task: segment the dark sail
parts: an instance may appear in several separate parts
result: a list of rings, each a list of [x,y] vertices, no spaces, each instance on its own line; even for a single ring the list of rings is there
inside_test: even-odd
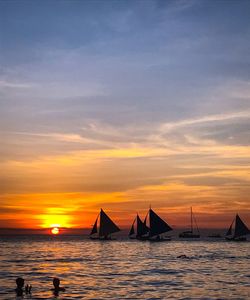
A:
[[[243,236],[249,234],[250,232],[246,225],[243,222],[238,215],[237,213],[235,223],[235,231],[234,236],[237,237]]]
[[[150,236],[153,236],[161,234],[172,230],[172,228],[163,220],[151,209],[149,210],[150,224]]]
[[[140,237],[148,233],[149,232],[149,228],[146,226],[146,222],[144,221],[143,223],[142,221],[138,215],[137,216],[137,237]]]
[[[229,228],[226,234],[226,236],[228,236],[232,235],[232,229],[233,223],[232,223]],[[234,221],[233,220],[233,222],[234,222]]]
[[[111,220],[105,212],[101,209],[100,216],[100,223],[99,236],[108,236],[110,234],[120,231],[120,230],[116,224]]]
[[[97,233],[97,225],[99,214],[95,222],[91,232],[90,235]]]
[[[130,236],[134,234],[135,234],[134,225],[135,220],[132,225],[130,230],[129,235]]]

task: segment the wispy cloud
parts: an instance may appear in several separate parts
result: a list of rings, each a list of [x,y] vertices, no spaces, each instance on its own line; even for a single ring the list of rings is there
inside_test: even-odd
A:
[[[199,125],[207,123],[215,123],[219,122],[230,121],[236,119],[249,119],[250,121],[250,111],[246,110],[248,111],[243,111],[228,113],[223,114],[209,115],[197,118],[187,119],[181,120],[181,121],[165,123],[161,125],[159,131],[163,133],[169,132],[169,131],[183,127],[186,127],[195,125]]]
[[[34,87],[34,85],[30,83],[16,82],[14,81],[0,80],[0,89],[6,88],[21,89],[28,89]]]

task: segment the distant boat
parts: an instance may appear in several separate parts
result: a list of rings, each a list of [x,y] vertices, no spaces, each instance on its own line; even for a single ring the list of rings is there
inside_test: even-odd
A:
[[[229,228],[226,234],[226,240],[231,241],[246,241],[246,235],[250,234],[250,232],[248,228],[241,219],[237,213],[236,216]],[[233,230],[233,225],[235,224],[234,229],[234,233]]]
[[[148,229],[149,229],[147,237],[147,240],[152,241],[158,242],[163,241],[170,241],[171,239],[171,237],[163,237],[162,234],[163,234],[172,230],[174,230],[162,219],[150,208],[148,213],[145,218],[144,223],[146,227],[147,222],[147,218],[149,218],[149,224]],[[143,239],[145,238],[144,236]]]
[[[179,234],[179,238],[200,238],[200,235],[196,220],[193,214],[192,207],[191,208],[191,227],[189,231],[185,231]],[[196,229],[197,233],[194,233],[193,223],[195,222],[196,226]]]
[[[149,229],[146,225],[140,218],[138,214],[134,220],[129,233],[129,238],[131,239],[135,239],[146,240],[147,238],[147,234],[149,233]],[[136,230],[135,228],[136,226]]]
[[[99,213],[93,226],[92,230],[90,234],[90,239],[107,240],[111,240],[111,234],[114,233],[119,232],[120,230],[118,226],[113,222],[105,212],[101,209],[100,213]],[[99,221],[99,229],[98,226],[98,219]]]
[[[223,236],[219,235],[221,234],[216,233],[208,235],[209,238],[220,238]]]

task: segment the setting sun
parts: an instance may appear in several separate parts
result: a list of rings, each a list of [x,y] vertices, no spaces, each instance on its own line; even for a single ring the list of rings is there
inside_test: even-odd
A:
[[[51,233],[54,235],[60,234],[59,233],[59,228],[57,227],[55,227],[51,229]]]

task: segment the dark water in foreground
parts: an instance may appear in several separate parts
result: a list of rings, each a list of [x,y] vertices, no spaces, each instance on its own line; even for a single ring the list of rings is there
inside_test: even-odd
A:
[[[175,241],[160,243],[141,242],[124,240],[102,242],[85,240],[81,237],[57,237],[18,237],[0,238],[0,299],[15,299],[15,280],[17,276],[23,276],[33,287],[32,299],[54,299],[51,290],[52,286],[51,281],[54,276],[61,278],[62,285],[67,288],[65,292],[60,294],[58,299],[250,299],[250,243],[233,243],[222,241]],[[176,257],[185,253],[190,259],[181,259]]]

